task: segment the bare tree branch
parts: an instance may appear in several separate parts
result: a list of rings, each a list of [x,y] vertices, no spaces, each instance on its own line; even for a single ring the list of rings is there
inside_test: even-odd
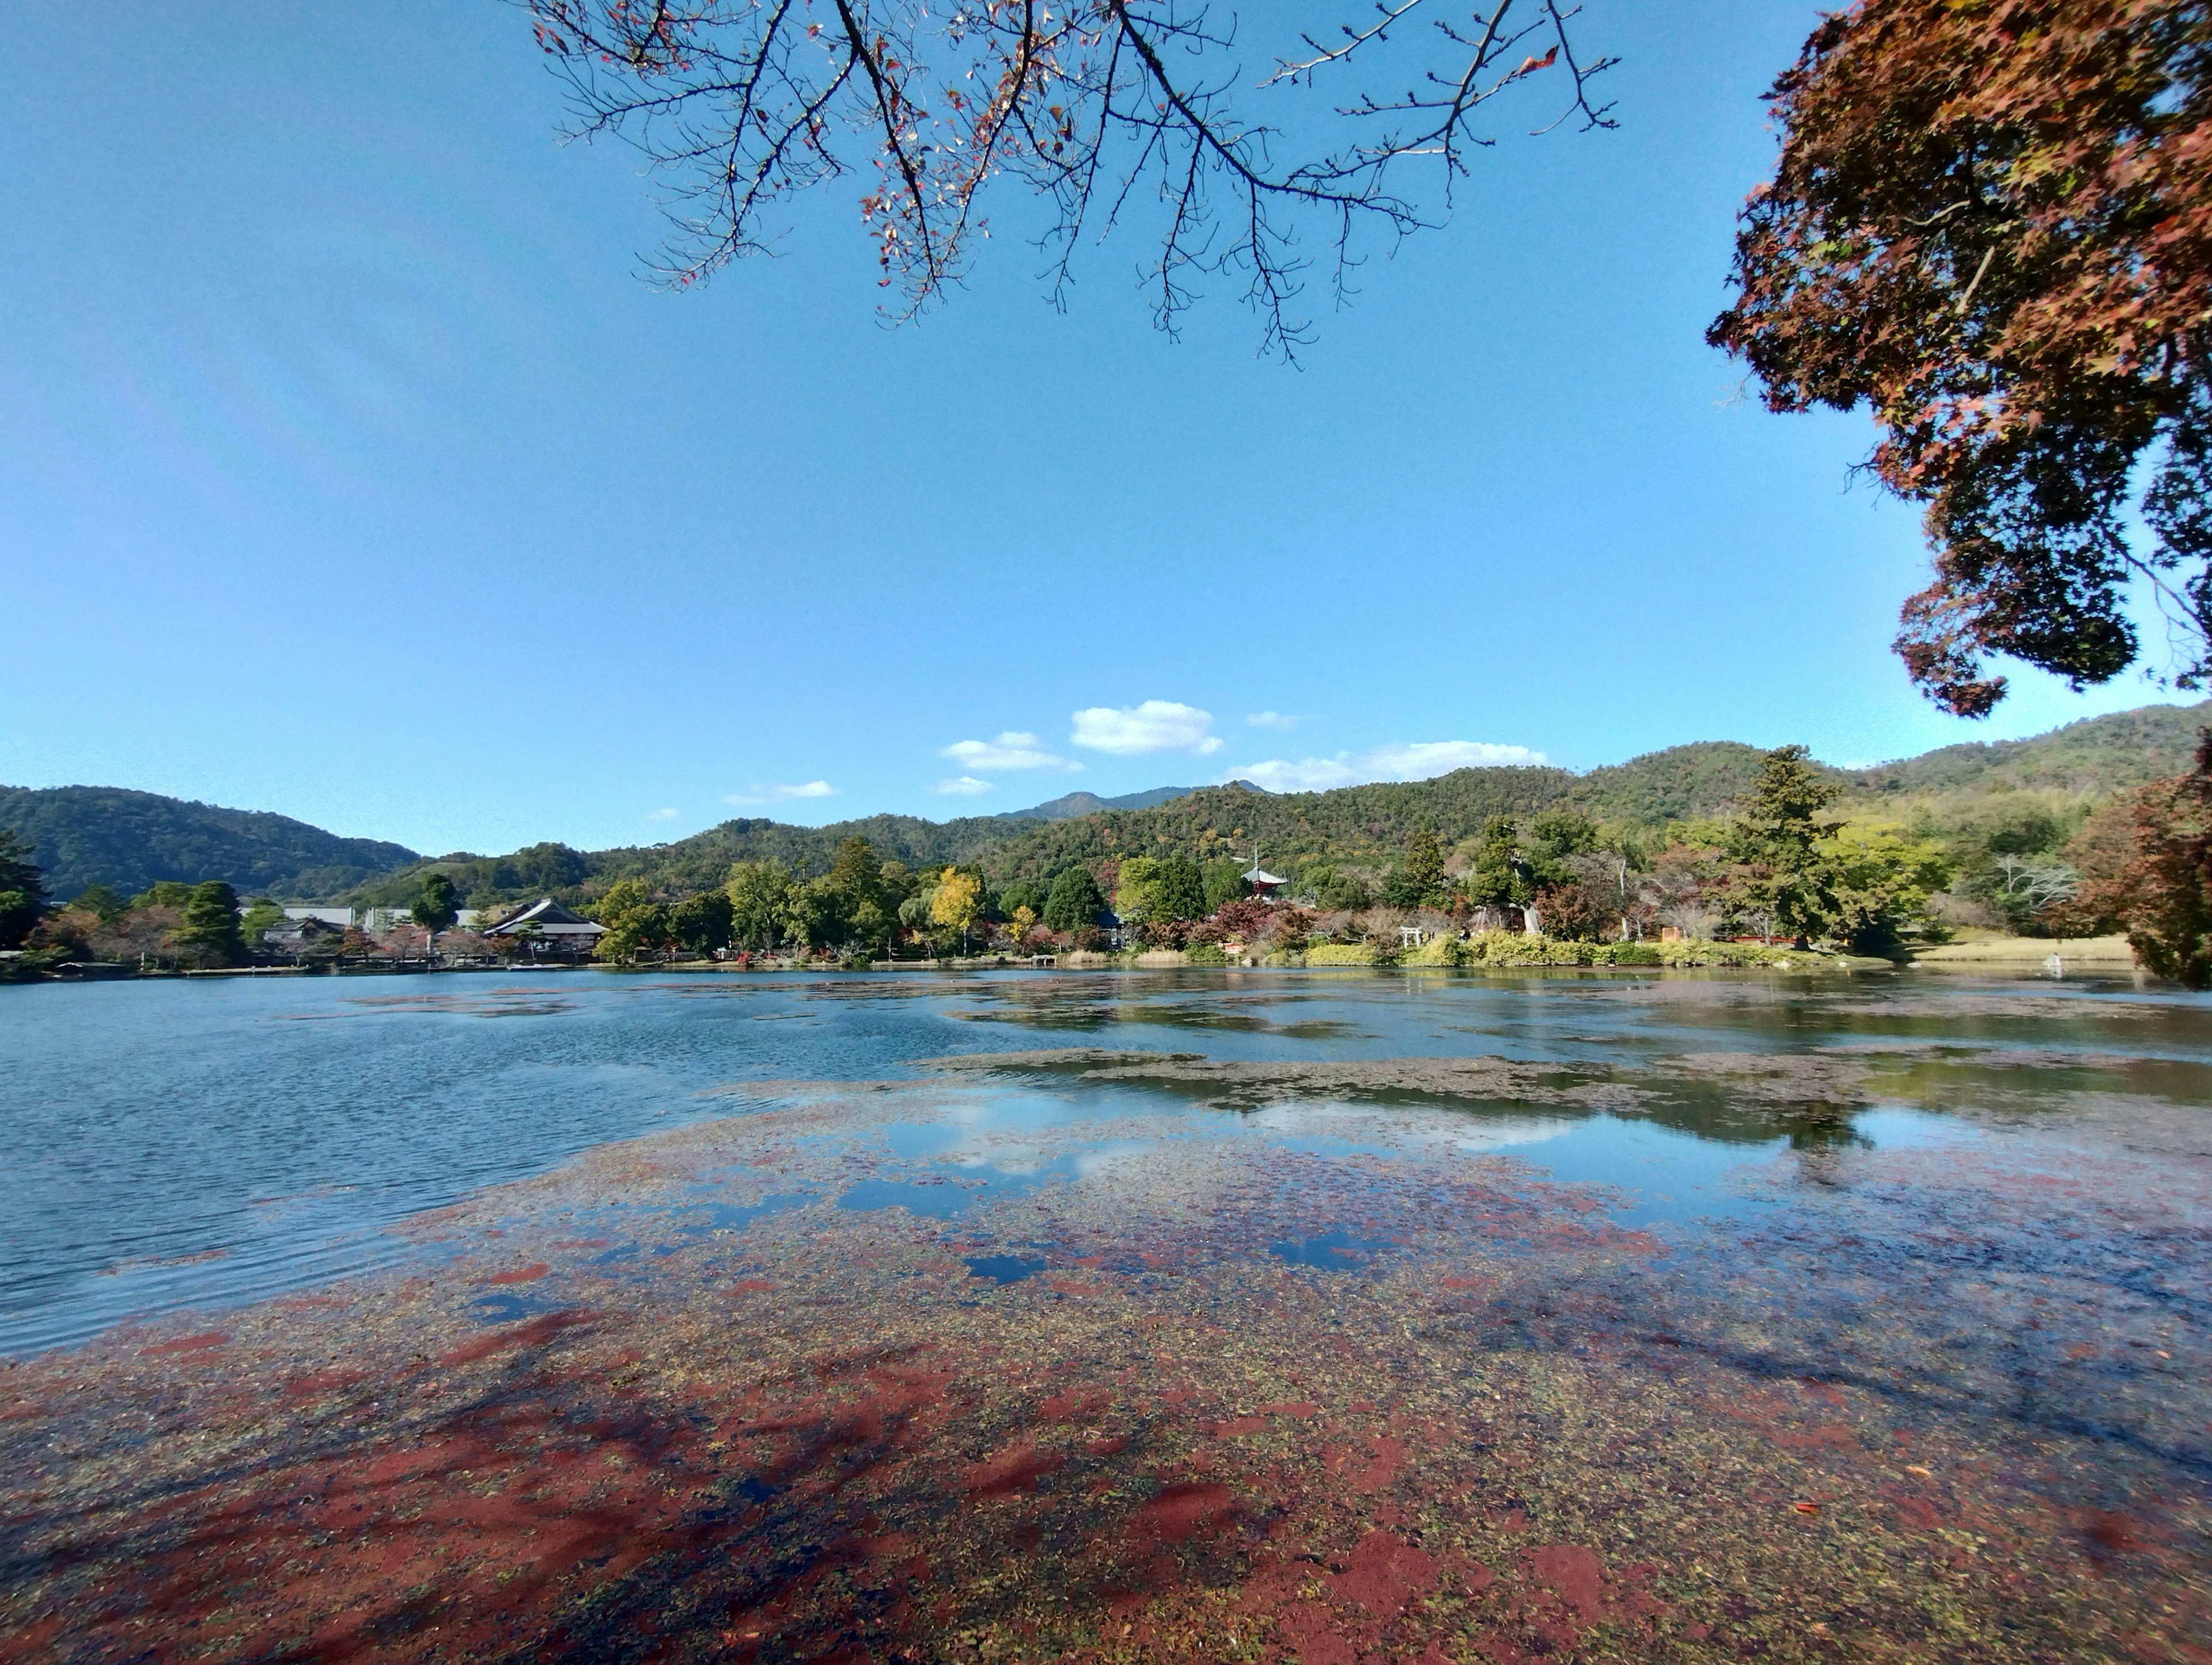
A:
[[[876,176],[860,205],[903,318],[958,281],[983,190],[1009,175],[1051,205],[1039,245],[1051,252],[1054,298],[1063,300],[1079,242],[1115,231],[1148,197],[1160,210],[1149,276],[1161,325],[1172,331],[1206,276],[1242,271],[1268,349],[1292,355],[1308,325],[1292,313],[1310,257],[1299,235],[1308,216],[1324,223],[1340,301],[1364,228],[1395,240],[1437,222],[1474,149],[1495,142],[1474,125],[1486,104],[1524,82],[1565,82],[1553,126],[1577,116],[1585,128],[1613,125],[1588,85],[1612,60],[1578,61],[1569,33],[1575,13],[1548,0],[1477,0],[1468,23],[1453,21],[1445,0],[1371,0],[1372,15],[1324,41],[1310,30],[1257,82],[1244,86],[1233,27],[1215,25],[1203,0],[514,0],[532,14],[538,39],[572,92],[574,137],[618,135],[638,147],[670,189],[664,204],[677,231],[655,270],[672,285],[696,283],[734,258],[771,252],[775,212],[799,191],[864,168]],[[1322,77],[1352,74],[1355,61],[1379,75],[1409,72],[1412,91],[1384,97],[1360,89],[1317,109],[1310,95]],[[1301,159],[1281,160],[1291,139],[1335,125],[1345,137]],[[1407,167],[1435,174],[1438,210],[1426,210],[1396,176]],[[1410,52],[1393,31],[1425,10],[1427,45]]]

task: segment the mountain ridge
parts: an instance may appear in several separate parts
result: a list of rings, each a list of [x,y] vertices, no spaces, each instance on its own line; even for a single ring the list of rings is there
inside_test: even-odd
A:
[[[241,891],[293,901],[403,902],[430,868],[449,872],[465,894],[499,898],[551,892],[583,901],[617,878],[634,876],[683,894],[718,884],[733,860],[774,858],[811,872],[822,872],[842,839],[865,836],[882,856],[917,867],[978,862],[1000,883],[1050,872],[1072,863],[1135,854],[1250,854],[1254,842],[1283,860],[1353,859],[1401,848],[1416,828],[1428,825],[1454,841],[1475,835],[1485,817],[1570,807],[1597,819],[1650,828],[1723,813],[1758,773],[1761,750],[1728,740],[1675,746],[1580,773],[1544,765],[1465,769],[1419,782],[1380,782],[1308,793],[1266,793],[1247,782],[1188,788],[1161,787],[1109,799],[1073,793],[1030,810],[936,822],[888,813],[811,828],[760,818],[733,819],[672,843],[583,852],[549,842],[495,858],[464,853],[428,859],[393,842],[343,837],[274,812],[234,810],[118,787],[0,788],[0,824],[25,835],[57,897],[101,883],[129,895],[160,879],[225,878]],[[1964,743],[1861,769],[1826,768],[1852,803],[1882,809],[1960,793],[2045,792],[2082,799],[2130,787],[2187,768],[2199,729],[2212,722],[2212,700],[2188,707],[2155,705],[2079,720],[2026,740]],[[1103,806],[1047,816],[1079,798]]]
[[[1002,821],[1030,820],[1050,821],[1069,819],[1108,810],[1150,808],[1200,789],[1188,787],[1164,787],[1104,799],[1081,789],[1027,809],[1001,812],[990,818]]]

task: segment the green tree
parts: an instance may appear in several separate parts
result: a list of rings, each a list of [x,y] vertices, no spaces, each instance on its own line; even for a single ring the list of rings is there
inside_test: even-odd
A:
[[[1006,884],[1000,891],[1000,904],[1010,916],[1022,908],[1026,908],[1041,918],[1049,894],[1050,882],[1034,879],[1018,879]]]
[[[772,859],[758,861],[738,861],[732,866],[723,890],[731,904],[730,940],[738,946],[763,952],[773,948],[786,929],[794,884],[793,874],[782,863]]]
[[[888,943],[903,894],[894,881],[905,878],[903,866],[883,861],[866,839],[854,836],[840,842],[828,872],[808,887],[820,887],[800,911],[805,921],[801,933],[813,947],[857,942],[871,945]]]
[[[70,905],[90,912],[103,921],[112,920],[125,912],[129,904],[111,885],[101,884],[90,886],[80,892]]]
[[[724,890],[711,890],[690,896],[676,905],[672,913],[671,927],[678,944],[695,953],[709,953],[727,947],[731,942],[733,910],[731,898]]]
[[[33,848],[11,830],[0,829],[0,948],[18,948],[46,910],[46,895],[42,872],[33,861]]]
[[[284,923],[286,916],[281,906],[270,898],[259,897],[252,900],[245,906],[240,922],[241,937],[250,948],[262,945],[264,933]],[[73,907],[85,907],[85,898],[81,896]]]
[[[1502,908],[1510,906],[1526,906],[1534,892],[1528,867],[1519,854],[1517,824],[1511,817],[1492,816],[1486,820],[1477,857],[1465,885],[1468,900],[1476,906]]]
[[[1216,860],[1204,864],[1203,873],[1202,917],[1210,917],[1226,903],[1241,899],[1249,894],[1251,885],[1243,877],[1241,864],[1232,860]]]
[[[411,919],[426,933],[426,951],[434,951],[437,934],[452,927],[459,917],[458,897],[453,880],[442,872],[432,871],[425,875],[410,908]]]
[[[1810,762],[1806,747],[1790,744],[1765,753],[1761,774],[1729,825],[1728,853],[1739,866],[1726,888],[1729,902],[1744,913],[1767,920],[1771,930],[1803,942],[1836,929],[1840,916],[1826,861],[1817,846],[1829,830],[1819,817],[1841,791],[1838,783]]]
[[[594,957],[617,963],[631,960],[641,953],[657,951],[672,945],[673,939],[670,908],[654,900],[647,885],[641,878],[627,878],[612,884],[591,911],[592,918],[606,927],[594,948]]]
[[[1425,826],[1416,829],[1409,840],[1404,870],[1406,883],[1416,897],[1416,905],[1441,906],[1445,894],[1444,852],[1436,830]]]
[[[1932,843],[1909,839],[1892,826],[1847,823],[1815,842],[1814,848],[1829,911],[1829,928],[1858,954],[1888,954],[1898,947],[1904,931],[1922,920],[1930,896],[1948,882],[1949,874],[1941,851]]]
[[[1170,921],[1188,921],[1204,919],[1211,910],[1207,906],[1204,877],[1196,861],[1186,856],[1176,855],[1165,858],[1158,866],[1157,883],[1160,916]]]
[[[1090,872],[1079,866],[1064,869],[1054,880],[1042,915],[1046,927],[1057,933],[1072,933],[1093,928],[1107,904]]]
[[[245,957],[245,945],[240,930],[239,903],[234,889],[224,881],[208,881],[190,888],[174,939],[180,951],[191,955],[198,963],[235,964]]]
[[[1117,886],[1112,904],[1118,915],[1127,923],[1140,924],[1157,920],[1166,921],[1177,916],[1165,911],[1160,874],[1162,864],[1157,858],[1140,855],[1125,858],[1118,866]]]
[[[1534,853],[1553,859],[1590,853],[1598,848],[1598,827],[1587,817],[1574,809],[1543,811],[1531,818],[1528,839]]]

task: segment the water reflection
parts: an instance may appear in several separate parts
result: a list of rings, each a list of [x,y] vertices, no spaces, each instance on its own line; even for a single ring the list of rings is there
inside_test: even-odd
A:
[[[1082,1121],[1337,1102],[1452,1109],[1480,1132],[1531,1118],[1583,1126],[1594,1149],[1647,1125],[1755,1155],[1780,1141],[1808,1156],[1858,1146],[1869,1109],[2035,1115],[2086,1103],[2197,1106],[2212,1103],[2212,1051],[2201,1000],[2087,978],[2058,985],[1950,976],[1818,980],[1758,976],[1325,975],[1240,972],[1079,975],[611,978],[586,974],[518,981],[397,979],[26,987],[0,991],[0,1174],[9,1201],[0,1283],[0,1355],[80,1338],[125,1316],[258,1297],[393,1264],[421,1247],[390,1235],[396,1222],[616,1139],[788,1102],[790,1083],[917,1079],[925,1059],[1004,1050],[1012,1035],[1060,1029],[1130,1047],[1136,1056],[1279,1070],[1274,1077],[1099,1080],[1095,1059],[1034,1066],[1032,1078],[1085,1089],[994,1101],[987,1116],[1000,1133]],[[1492,1090],[1435,1075],[1487,1057],[1523,1070]],[[899,1193],[899,1206],[939,1218],[970,1194],[947,1185]],[[997,1151],[965,1156],[1000,1192],[1024,1187]],[[1381,1071],[1368,1079],[1307,1078],[1301,1070],[1367,1065]]]

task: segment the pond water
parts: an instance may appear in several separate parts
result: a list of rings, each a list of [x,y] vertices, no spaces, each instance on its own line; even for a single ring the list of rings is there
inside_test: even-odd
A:
[[[2075,1656],[2197,1659],[2210,1647],[2212,1002],[2126,981],[1875,976],[1220,973],[247,980],[0,989],[0,1657],[104,1660],[190,1636],[196,1657],[420,1657],[428,1626],[453,1657],[1462,1659],[1528,1656]]]
[[[409,1250],[386,1227],[483,1186],[542,1171],[591,1146],[772,1101],[705,1092],[740,1084],[914,1078],[925,1058],[1079,1043],[1260,1061],[1474,1056],[1622,1064],[1667,1055],[1940,1041],[1994,1049],[2063,1046],[2076,1053],[2212,1063],[2212,1017],[2200,1003],[2110,983],[2008,985],[1881,978],[1834,986],[1794,980],[1312,975],[1273,973],[1084,976],[1014,973],[963,978],[400,978],[54,986],[3,991],[0,1019],[0,1358],[81,1340],[122,1319],[253,1299],[388,1264]],[[1470,1110],[1467,1141],[1529,1156],[1561,1177],[1621,1188],[1620,1218],[1636,1222],[1759,1205],[1726,1188],[1728,1173],[1789,1135],[1717,1102],[1652,1121],[1486,1104]],[[1902,1090],[1896,1108],[1856,1116],[1852,1137],[1881,1145],[1972,1135],[1912,1112],[1947,1109],[1944,1092]],[[1102,1101],[1095,1091],[1051,1105],[1078,1119]],[[1250,1124],[1262,1138],[1281,1133],[1263,1113]],[[1283,1134],[1287,1148],[1334,1148]]]

